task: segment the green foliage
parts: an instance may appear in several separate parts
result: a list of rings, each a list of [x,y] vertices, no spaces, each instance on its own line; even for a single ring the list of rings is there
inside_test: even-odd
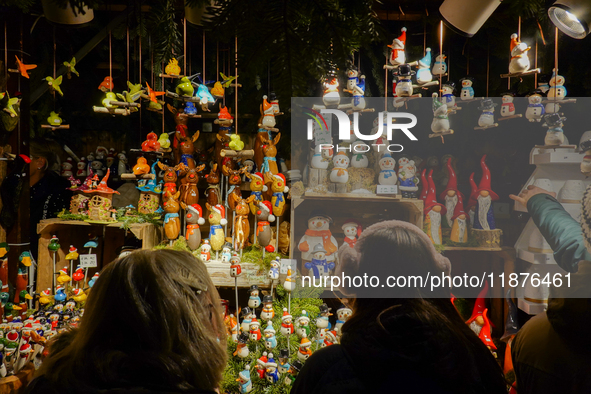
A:
[[[168,62],[169,59],[180,53],[181,47],[181,34],[175,18],[175,2],[171,0],[154,2],[149,19],[151,25],[152,39],[154,54],[154,63]]]
[[[24,13],[28,13],[36,1],[34,0],[0,0],[0,6],[3,7],[7,6],[9,7],[13,6],[17,7]]]
[[[156,213],[150,214],[143,214],[136,211],[133,212],[129,215],[126,214],[127,209],[123,208],[117,209],[117,221],[121,223],[121,228],[128,230],[132,224],[137,224],[150,223],[156,226],[163,226],[161,215]]]
[[[96,8],[103,2],[95,0],[52,0],[52,2],[60,7],[60,8],[65,9],[69,3],[70,7],[71,6],[75,16],[79,13],[84,14],[86,13],[84,9],[85,6],[88,6],[88,8]]]
[[[261,271],[267,271],[270,267],[270,262],[278,257],[281,258],[286,256],[276,252],[270,253],[266,252],[263,259],[262,249],[257,245],[256,246],[247,247],[243,251],[241,262],[246,263],[252,263],[259,266]]]
[[[245,360],[233,355],[237,345],[228,337],[228,362],[224,372],[221,387],[223,392],[239,393],[239,386],[236,380],[239,374],[249,363],[253,388],[252,394],[270,394],[289,393],[291,387],[282,384],[287,374],[280,375],[279,381],[273,384],[259,378],[256,369],[256,360],[261,357],[265,350],[264,340],[248,343],[250,354]],[[278,344],[276,348],[268,352],[273,353],[275,361],[278,362],[278,357],[281,349],[289,348],[290,354],[290,364],[297,359],[297,354],[300,342],[299,336],[292,334],[288,338],[280,334],[281,320],[283,309],[288,307],[289,301],[288,294],[281,285],[278,285],[274,294],[274,306],[275,316],[272,320],[274,328],[277,332],[276,336]],[[310,318],[310,339],[316,331],[315,319],[319,312],[319,307],[323,302],[319,297],[321,290],[315,289],[311,293],[309,289],[302,289],[296,288],[291,297],[291,314],[296,320],[303,310],[307,311]],[[312,351],[318,350],[318,346],[313,342]],[[261,332],[266,327],[266,323],[261,322]]]

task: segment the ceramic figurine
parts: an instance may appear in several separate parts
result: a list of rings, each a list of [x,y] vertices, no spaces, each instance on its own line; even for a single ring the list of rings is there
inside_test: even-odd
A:
[[[119,160],[118,165],[118,169],[117,173],[120,175],[124,174],[129,173],[129,170],[127,164],[127,158],[125,152],[123,151],[118,154],[118,158]]]
[[[225,89],[221,83],[222,82],[216,81],[210,92],[214,98],[219,99],[223,98],[225,93]]]
[[[502,117],[506,117],[515,115],[515,107],[513,102],[514,100],[515,94],[512,92],[507,92],[502,94],[502,103],[500,111],[500,116]]]
[[[250,196],[246,199],[239,199],[236,203],[234,209],[235,218],[234,219],[233,234],[234,244],[233,246],[235,251],[242,251],[246,247],[250,246],[249,236],[250,238],[250,225],[248,217],[250,211],[249,204],[254,200],[255,196]]]
[[[352,310],[349,307],[342,305],[341,306],[337,311],[337,320],[334,329],[339,337],[341,334],[341,330],[344,323],[350,318],[352,314]]]
[[[274,315],[273,302],[273,297],[269,295],[267,295],[263,297],[263,308],[260,316],[263,321],[269,321],[274,318],[275,314]]]
[[[120,101],[128,103],[134,103],[139,100],[142,94],[146,91],[142,89],[142,83],[134,84],[127,80],[128,91],[124,91],[121,93],[116,93],[116,96]],[[131,107],[128,109],[132,112],[139,110],[135,107]]]
[[[302,260],[304,263],[313,261],[313,247],[318,244],[322,245],[326,253],[326,257],[327,263],[334,262],[336,253],[335,253],[338,249],[338,245],[336,240],[330,231],[329,227],[332,222],[332,218],[317,211],[314,211],[308,220],[308,228],[305,233],[301,238],[298,244],[298,249],[302,254]]]
[[[386,151],[382,157],[379,161],[380,172],[378,178],[378,183],[381,185],[397,185],[397,178],[395,168],[396,161],[391,156],[390,152]]]
[[[145,214],[152,214],[158,210],[160,201],[160,194],[162,193],[162,189],[161,185],[157,184],[156,177],[156,168],[158,161],[152,163],[151,172],[154,176],[154,179],[149,179],[146,183],[145,179],[139,181],[137,188],[140,192],[140,199],[138,202],[138,212]]]
[[[312,354],[311,347],[311,341],[305,336],[301,339],[300,343],[297,356],[299,361],[303,362],[307,360]]]
[[[197,114],[197,110],[193,102],[186,102],[185,105],[183,112],[187,115],[195,115]]]
[[[441,102],[446,105],[448,110],[455,110],[457,107],[455,97],[453,93],[455,92],[455,84],[449,81],[446,83],[442,84]]]
[[[326,78],[323,84],[323,102],[326,107],[338,107],[340,102],[339,87],[339,83],[338,79],[334,73],[330,73]]]
[[[547,92],[547,96],[550,102],[546,104],[545,109],[546,113],[556,113],[560,111],[560,102],[565,98],[567,94],[567,90],[564,86],[565,79],[562,75],[557,75],[555,68],[553,71],[552,77],[549,82],[549,88]]]
[[[341,151],[336,155],[334,156],[333,161],[334,166],[330,174],[330,181],[334,183],[338,183],[343,184],[347,183],[349,177],[348,172],[348,168],[350,161],[346,153]]]
[[[222,249],[221,256],[221,262],[230,262],[231,256],[232,258],[232,253],[231,249],[232,245],[230,243],[226,243],[223,247]]]
[[[367,168],[369,164],[369,161],[367,156],[363,150],[364,150],[363,146],[366,146],[364,142],[359,140],[355,140],[351,145],[352,153],[353,151],[350,164],[354,168]],[[326,161],[327,166],[329,161]],[[328,149],[322,149],[325,151]],[[355,147],[359,146],[359,148]]]
[[[68,274],[68,267],[63,267],[59,272],[56,280],[59,285],[63,285],[66,283],[70,282],[71,280],[70,276]]]
[[[474,99],[474,90],[472,86],[474,81],[474,79],[470,77],[466,77],[460,80],[462,87],[460,95],[461,100],[465,101],[466,100],[470,100]]]
[[[176,58],[171,58],[165,68],[165,73],[168,75],[174,76],[178,76],[180,74],[181,70],[181,69]]]
[[[199,226],[205,224],[205,219],[203,218],[202,207],[198,204],[187,205],[181,202],[181,206],[186,212],[185,219],[186,217],[186,235],[185,235],[189,249],[194,250],[198,249],[200,245],[201,241],[201,234]]]
[[[525,113],[525,117],[531,122],[539,122],[543,117],[545,113],[545,108],[542,102],[542,96],[540,91],[534,91],[532,94],[528,95],[528,106]]]
[[[455,208],[458,203],[458,200],[463,198],[462,192],[459,192],[457,184],[457,177],[454,169],[452,165],[452,159],[451,157],[447,159],[446,165],[448,173],[448,180],[446,188],[441,192],[439,196],[439,200],[443,202],[445,206],[447,211],[445,215],[444,224],[446,224],[446,227],[451,228],[453,224],[453,216],[455,213]]]
[[[73,273],[72,278],[77,284],[77,287],[79,287],[79,283],[84,280],[85,276],[85,271],[83,267],[77,266],[76,271]]]
[[[348,77],[347,81],[346,90],[347,92],[352,94],[355,87],[359,82],[359,73],[356,66],[352,65],[347,71],[347,77]]]
[[[137,176],[146,174],[150,172],[150,167],[147,163],[147,160],[143,157],[138,157],[136,165],[133,168],[133,173]]]
[[[184,171],[186,166],[181,163],[173,167],[169,166],[165,164],[160,161],[157,161],[158,167],[162,170],[163,174],[164,186],[163,192],[167,191],[172,194],[175,194],[177,191],[177,186],[178,172]]]
[[[98,87],[98,89],[102,91],[102,92],[106,92],[114,89],[114,87],[112,79],[110,76],[106,76],[103,81],[102,81]]]
[[[271,261],[270,264],[270,268],[268,272],[268,277],[272,282],[279,279],[280,258],[278,256],[277,258]]]
[[[432,75],[437,76],[442,76],[446,74],[447,72],[447,65],[445,61],[447,57],[443,54],[439,54],[438,56],[437,54],[432,70]]]
[[[103,107],[113,109],[118,107],[119,106],[111,102],[116,102],[117,100],[116,94],[112,92],[106,92],[105,97],[101,102],[103,106]]]
[[[477,194],[478,187],[475,182],[474,179],[474,174],[473,172],[470,176],[469,180],[471,187],[471,191],[467,206],[465,207],[467,208],[471,226],[473,227],[474,225],[475,207],[476,209],[477,202],[478,192]]]
[[[250,330],[250,325],[252,321],[253,314],[250,308],[246,307],[242,308],[242,309],[240,313],[242,317],[241,328],[242,332],[247,334]]]
[[[288,370],[288,373],[284,380],[284,385],[289,386],[291,386],[295,381],[299,373],[303,366],[302,362],[298,360],[295,360]]]
[[[458,243],[464,243],[468,242],[468,223],[467,216],[464,210],[463,203],[463,198],[462,194],[458,192],[457,196],[458,200],[453,209],[451,232],[450,237],[451,241]]]
[[[365,110],[366,104],[364,96],[365,90],[365,76],[361,75],[358,81],[353,88],[352,91],[353,98],[352,99],[352,109],[355,111],[360,111]]]
[[[186,76],[181,78],[178,85],[176,86],[175,91],[179,96],[189,96],[189,97],[193,96],[194,90],[194,88],[189,77]]]
[[[205,263],[208,263],[211,259],[211,247],[208,239],[204,239],[200,249],[200,256],[201,260]]]
[[[229,148],[235,151],[240,151],[244,149],[244,142],[243,142],[238,134],[231,134],[230,137],[230,141],[228,145]]]
[[[317,318],[316,319],[316,327],[319,329],[326,329],[330,330],[331,326],[331,323],[329,322],[329,318],[332,314],[330,312],[331,308],[328,307],[326,303],[320,305],[319,310],[319,314]]]
[[[83,289],[77,288],[72,291],[73,299],[74,301],[79,302],[77,303],[83,302],[87,299],[87,295],[84,293]]]
[[[277,346],[277,341],[276,336],[275,337],[276,332],[270,319],[268,322],[267,320],[267,326],[264,330],[265,342],[265,346],[267,350],[271,350]]]
[[[68,178],[72,176],[73,176],[73,170],[72,172],[73,166],[73,162],[71,157],[68,157],[66,161],[64,161],[61,165],[61,176],[64,177]]]
[[[196,167],[195,161],[193,157],[193,153],[195,152],[194,144],[199,137],[200,133],[198,129],[192,137],[183,137],[179,131],[176,132],[176,137],[179,142],[180,157],[179,162],[191,169]]]
[[[442,244],[441,227],[441,216],[446,214],[446,210],[445,206],[437,202],[435,184],[432,177],[433,170],[430,170],[428,177],[429,190],[425,201],[424,212],[425,217],[424,220],[424,224],[427,234],[434,244],[438,245]]]
[[[171,241],[177,240],[180,232],[180,223],[179,214],[180,206],[178,200],[179,200],[180,192],[172,194],[168,191],[164,193],[164,199],[163,208],[166,213],[164,219],[164,228],[166,237]]]
[[[402,196],[404,198],[417,198],[418,187],[417,185],[419,181],[416,175],[416,167],[414,161],[410,160],[406,157],[403,157],[398,160],[398,179]]]
[[[242,165],[245,169],[245,173],[243,176],[242,181],[244,182],[248,182],[248,178],[246,174],[252,175],[251,174],[255,173],[255,164],[253,160],[249,159],[246,159],[242,161]]]
[[[433,119],[431,125],[431,131],[436,134],[441,133],[450,133],[450,124],[448,114],[448,106],[444,102],[439,100],[437,93],[432,93],[433,105]]]
[[[258,308],[261,304],[261,301],[259,295],[259,290],[257,285],[251,285],[249,292],[249,299],[248,304],[249,308],[254,309]]]
[[[486,154],[481,159],[482,177],[475,193],[477,196],[477,202],[474,220],[474,229],[491,230],[496,229],[494,216],[493,201],[497,201],[499,197],[491,188],[491,174],[489,169],[486,164]]]
[[[241,394],[245,394],[251,392],[253,387],[252,386],[251,378],[250,373],[250,365],[247,364],[244,370],[240,372],[237,381],[239,384],[239,391]]]
[[[49,76],[48,76],[44,79],[46,80],[49,87],[49,89],[53,94],[53,92],[57,92],[61,96],[63,97],[63,93],[61,89],[61,84],[63,79],[61,75],[59,77],[55,78],[55,79]]]
[[[262,334],[260,328],[260,322],[255,318],[257,317],[253,317],[250,324],[249,328],[249,332],[250,336],[249,339],[254,342],[258,341],[262,338]]]
[[[215,156],[218,167],[221,169],[222,165],[226,164],[231,161],[230,157],[221,157],[221,151],[225,149],[229,149],[230,135],[232,130],[233,118],[227,107],[221,107],[218,113],[218,119],[213,121],[220,125],[216,136],[215,147]],[[257,152],[257,146],[255,140],[255,162],[257,162],[256,158]],[[267,132],[265,129],[265,135]],[[262,154],[261,159],[262,161]]]
[[[391,50],[387,66],[386,64],[385,68],[392,68],[406,63],[405,49],[406,41],[406,27],[401,28],[401,35],[397,38],[393,40],[392,45],[387,45]]]
[[[304,263],[304,267],[309,270],[309,275],[314,277],[314,278],[318,279],[324,276],[329,276],[330,272],[335,268],[335,263],[333,262],[328,263],[326,257],[326,252],[321,244],[316,244],[312,250],[312,261]]]
[[[274,175],[272,183],[270,188],[272,193],[272,205],[273,213],[277,218],[283,215],[285,208],[285,204],[284,193],[288,193],[289,188],[286,184],[286,180],[283,174],[279,173]]]
[[[480,105],[477,109],[482,111],[478,121],[478,126],[484,128],[492,127],[497,125],[494,118],[494,108],[498,105],[491,100],[493,99],[486,98],[482,100]]]
[[[263,352],[262,356],[257,359],[256,364],[256,371],[259,375],[259,379],[263,380],[265,379],[266,365],[268,361],[268,354],[265,350],[265,352]]]
[[[279,173],[276,160],[277,150],[276,146],[279,142],[282,133],[277,133],[276,137],[273,140],[269,139],[263,138],[264,146],[263,144],[262,151],[264,156],[263,158],[262,167],[260,172],[264,175],[265,184],[273,182],[273,176]]]
[[[99,274],[98,272],[93,275],[93,277],[89,280],[88,284],[91,289],[94,285],[99,276]]]
[[[485,298],[488,291],[488,282],[485,282],[485,286],[479,294],[474,305],[473,311],[470,319],[466,322],[469,326],[487,347],[491,350],[496,350],[496,347],[493,342],[491,334],[492,328],[491,324],[487,316],[488,309],[486,307],[486,302]]]
[[[83,156],[77,164],[77,168],[76,177],[86,177],[87,175],[87,170],[86,172],[87,164],[85,156],[84,158]]]
[[[412,83],[411,78],[415,73],[408,64],[403,64],[398,66],[397,72],[394,74],[397,78],[397,82],[396,86],[395,91],[397,97],[409,97],[413,95],[413,87]]]
[[[287,308],[283,308],[283,313],[281,319],[282,323],[281,325],[280,332],[282,335],[287,336],[294,333],[294,327],[292,321],[292,317],[288,312]]]
[[[228,188],[226,192],[225,200],[228,206],[231,210],[235,210],[237,202],[242,199],[242,196],[240,187],[242,180],[242,175],[245,171],[244,167],[236,170],[223,164],[222,169],[222,174],[226,176],[228,181]]]
[[[276,124],[275,117],[275,110],[272,104],[267,101],[267,97],[265,94],[263,97],[263,102],[260,107],[261,114],[261,118],[259,123],[259,127],[270,128],[274,128]]]
[[[291,231],[290,233],[291,226],[290,222],[284,221],[279,225],[278,245],[278,249],[282,254],[287,255],[289,254],[289,250],[291,241]]]
[[[268,189],[264,182],[264,176],[260,172],[256,172],[252,174],[248,173],[246,170],[244,174],[249,180],[250,178],[249,188],[251,192],[251,196],[256,196],[250,204],[250,209],[252,214],[257,215],[257,211],[259,210],[258,204],[263,201],[263,197],[262,193],[267,191]]]
[[[362,227],[357,221],[353,220],[346,220],[342,227],[345,236],[344,238],[344,242],[353,248],[355,245],[359,236],[360,236],[362,231]]]
[[[29,79],[28,69],[29,70],[34,69],[38,66],[34,64],[25,64],[15,55],[17,66],[17,68],[21,76],[25,78]]]
[[[426,53],[424,57],[420,60],[419,60],[417,65],[418,69],[416,73],[416,80],[419,85],[423,85],[432,81],[431,66],[431,48],[426,48]]]
[[[61,118],[56,112],[52,111],[51,111],[50,115],[47,119],[48,124],[55,127],[59,126],[62,124],[62,120]]]
[[[243,329],[243,331],[239,338],[238,337],[238,342],[236,350],[232,355],[237,356],[243,359],[247,357],[248,357],[249,353],[248,344],[249,336]]]
[[[310,166],[315,169],[319,169],[326,170],[332,158],[333,154],[333,149],[327,149],[320,144],[315,146],[313,154],[310,162]],[[367,160],[367,157],[362,152],[359,158],[362,159],[364,155]]]
[[[211,168],[210,173],[205,175],[206,182],[209,184],[205,192],[206,200],[211,205],[218,205],[222,203],[221,193],[219,186],[220,181],[220,177],[219,173],[217,169],[218,168],[215,162]]]
[[[280,374],[286,373],[289,369],[290,368],[289,359],[289,353],[288,349],[281,349],[279,354],[279,361],[278,370]]]
[[[158,139],[158,142],[160,145],[161,150],[167,150],[170,148],[171,144],[171,142],[169,136],[167,132],[163,132]]]
[[[226,225],[227,221],[225,218],[225,207],[221,205],[212,206],[206,203],[206,207],[210,213],[208,219],[210,226],[209,240],[210,240],[211,247],[216,253],[220,251],[225,241],[224,229],[221,227]]]
[[[310,325],[309,327],[310,320],[308,314],[305,310],[302,310],[300,315],[296,320],[296,328],[295,333],[301,338],[306,337],[310,335]]]
[[[544,115],[544,119],[545,123],[541,126],[548,127],[544,142],[546,146],[559,146],[564,144],[565,138],[562,127],[564,122],[567,119],[556,113],[553,113]]]
[[[268,252],[274,252],[274,247],[270,244],[272,237],[272,231],[270,223],[275,221],[275,217],[272,213],[272,207],[270,202],[266,201],[258,202],[258,209],[255,214],[257,221],[256,237],[259,244],[261,246]]]
[[[230,260],[231,265],[230,268],[230,276],[236,278],[241,275],[242,271],[241,272],[240,257],[237,253],[233,253],[233,254]]]
[[[530,66],[530,61],[527,53],[531,48],[526,44],[522,42],[518,41],[518,35],[514,33],[511,36],[511,42],[510,46],[511,58],[509,66],[509,74],[516,74],[523,73],[529,70]]]
[[[215,103],[216,99],[213,97],[209,91],[209,89],[205,83],[200,83],[194,96],[200,98],[199,102],[203,111],[211,112],[210,111],[208,107],[210,103],[211,104]]]
[[[198,191],[197,184],[199,180],[199,173],[204,169],[205,165],[199,165],[201,166],[190,168],[185,166],[180,170],[179,175],[184,175],[179,188],[180,196],[180,201],[188,205],[197,204],[199,200],[199,196]]]
[[[295,284],[296,276],[296,272],[295,272],[290,268],[288,268],[288,271],[285,280],[283,284],[284,290],[289,293],[291,293],[296,287],[296,282]]]

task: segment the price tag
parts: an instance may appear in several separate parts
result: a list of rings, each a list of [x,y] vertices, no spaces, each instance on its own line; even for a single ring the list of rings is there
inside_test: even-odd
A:
[[[376,194],[379,195],[394,195],[398,194],[398,186],[396,185],[378,185],[376,190]]]
[[[324,116],[327,128],[324,126],[324,122],[316,123],[318,122],[313,122],[313,132],[315,144],[316,146],[320,144],[332,144],[331,125],[332,127],[332,116]]]
[[[97,267],[97,259],[96,254],[81,254],[80,257],[80,266],[83,268],[90,268]]]
[[[280,259],[280,274],[286,274],[288,273],[288,269],[291,269],[294,273],[296,269],[296,260],[294,259]]]

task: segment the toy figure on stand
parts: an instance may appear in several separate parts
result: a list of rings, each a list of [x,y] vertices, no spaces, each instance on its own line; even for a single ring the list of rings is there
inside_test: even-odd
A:
[[[403,198],[417,198],[418,187],[417,185],[419,181],[416,175],[416,169],[414,161],[410,160],[406,157],[401,157],[398,162],[398,178],[400,186],[401,193]]]
[[[179,215],[180,205],[178,201],[180,194],[180,192],[175,193],[174,195],[167,191],[164,194],[164,201],[163,205],[165,213],[166,212],[164,220],[164,226],[165,234],[167,238],[171,243],[178,238],[180,231],[180,222]]]
[[[196,167],[195,161],[193,157],[193,154],[195,150],[194,145],[200,134],[199,130],[197,130],[192,137],[183,137],[180,131],[176,131],[176,138],[180,143],[179,147],[180,153],[179,164],[182,163],[190,169],[192,169]]]
[[[460,97],[462,101],[466,101],[473,100],[474,98],[474,90],[472,86],[474,81],[475,80],[471,77],[465,77],[460,80],[462,87],[460,95]]]
[[[243,331],[239,337],[237,346],[236,351],[232,355],[237,356],[243,359],[247,357],[248,357],[249,353],[248,343],[249,339],[249,335],[243,330]]]
[[[179,192],[181,193],[180,200],[186,204],[189,205],[197,204],[199,200],[199,196],[198,191],[197,184],[199,180],[199,173],[204,169],[205,165],[200,166],[191,168],[185,165],[180,171],[180,175],[185,175],[181,181],[181,185],[179,188]],[[183,149],[181,146],[181,150]]]
[[[242,252],[243,248],[250,246],[249,238],[250,234],[250,225],[248,217],[250,211],[249,204],[254,200],[255,196],[250,196],[246,199],[239,199],[236,203],[234,209],[233,236],[234,243],[233,244],[234,250]]]
[[[289,353],[288,349],[281,349],[279,354],[279,361],[278,370],[280,374],[287,373],[291,365],[289,363]]]
[[[301,339],[300,343],[297,356],[299,361],[303,362],[307,360],[312,354],[311,347],[311,341],[305,336]]]
[[[478,126],[473,129],[477,130],[490,128],[498,126],[498,123],[495,123],[494,114],[494,108],[498,105],[489,98],[482,99],[482,101],[478,109],[482,111],[478,121]]]
[[[475,196],[477,196],[477,203],[476,207],[473,227],[476,229],[488,230],[492,230],[496,229],[495,223],[493,206],[492,202],[499,199],[498,195],[491,189],[491,174],[489,169],[486,164],[486,154],[481,159],[482,177],[478,186],[478,188],[475,192]]]
[[[565,138],[563,131],[563,124],[566,118],[561,117],[560,113],[553,113],[544,115],[544,119],[545,123],[541,126],[548,128],[545,138],[544,142],[546,146],[560,146],[564,144]]]
[[[332,222],[332,218],[327,215],[323,214],[318,211],[313,211],[308,221],[308,228],[298,243],[298,249],[302,254],[302,260],[304,264],[312,261],[313,257],[313,247],[318,244],[322,245],[326,253],[326,257],[327,263],[335,261],[336,252],[338,249],[338,245],[336,240],[330,231],[329,227]]]
[[[260,316],[263,321],[270,321],[274,316],[273,301],[273,297],[269,295],[267,295],[263,297],[263,308]]]
[[[279,279],[279,276],[280,260],[278,256],[277,258],[271,261],[270,265],[270,269],[268,273],[268,278],[273,282]]]
[[[432,178],[433,170],[430,170],[428,177],[429,190],[425,201],[424,213],[425,217],[424,220],[425,231],[434,244],[438,245],[442,244],[441,227],[441,215],[445,215],[446,211],[445,206],[437,202],[435,184]]]
[[[71,157],[68,157],[67,160],[62,163],[61,168],[61,176],[68,178],[69,177],[73,176],[73,170],[72,172],[73,166],[73,162]]]
[[[272,203],[273,213],[278,219],[283,215],[285,208],[285,204],[284,193],[288,193],[289,188],[286,184],[286,180],[283,174],[274,174],[271,187],[272,197]]]
[[[165,164],[160,161],[157,161],[159,167],[163,172],[164,188],[163,192],[167,191],[172,194],[175,194],[177,191],[177,180],[178,178],[177,173],[185,170],[186,166],[181,163],[173,167],[169,166]]]
[[[182,208],[186,211],[185,220],[186,218],[186,233],[185,235],[189,249],[194,250],[198,249],[200,245],[201,241],[201,234],[199,226],[205,224],[205,219],[203,218],[202,209],[199,204],[186,205],[185,203],[181,202],[180,204]]]
[[[277,133],[277,134],[273,140],[265,138],[263,138],[264,145],[262,147],[263,156],[262,168],[260,172],[264,175],[265,184],[273,183],[273,176],[279,173],[276,160],[277,150],[276,145],[278,144],[281,137],[281,133]]]
[[[346,184],[349,178],[348,169],[350,161],[348,157],[344,151],[340,151],[337,155],[334,156],[333,161],[334,166],[330,174],[330,181],[334,183],[341,184]]]
[[[241,275],[242,271],[241,270],[241,264],[240,266],[241,261],[239,255],[235,253],[231,256],[230,262],[231,266],[230,267],[230,276],[234,278],[236,278]]]
[[[332,314],[330,312],[331,308],[328,307],[326,303],[323,304],[319,306],[319,314],[317,318],[316,319],[316,325],[318,329],[318,330],[325,329],[330,330],[331,326],[331,323],[329,322],[329,318]]]
[[[208,219],[210,226],[209,240],[210,240],[211,247],[216,253],[216,261],[218,258],[218,254],[222,247],[225,242],[225,233],[222,227],[226,225],[227,221],[225,217],[225,207],[221,205],[212,206],[208,203],[206,203],[206,207],[210,213]]]
[[[310,333],[310,325],[309,327],[310,320],[308,314],[305,310],[301,310],[301,314],[296,320],[296,334],[301,338],[308,337]]]
[[[362,140],[356,140],[351,144],[351,148],[353,152],[351,160],[351,167],[356,168],[368,168],[369,162],[367,155],[361,150],[365,149],[363,147],[355,148],[359,145],[366,145]],[[328,167],[328,161],[326,161],[327,165]],[[326,151],[328,149],[322,149]],[[314,156],[313,159],[314,161]]]
[[[388,62],[384,67],[386,69],[393,69],[398,66],[406,63],[405,49],[406,39],[406,27],[401,28],[401,35],[397,38],[393,40],[392,45],[387,45],[391,50]]]
[[[497,349],[492,339],[492,327],[487,315],[488,310],[486,307],[486,302],[485,298],[489,288],[488,281],[486,281],[485,286],[481,291],[476,299],[471,317],[466,323],[475,333],[488,348],[492,351]]]
[[[273,326],[272,321],[269,320],[267,323],[267,327],[264,329],[265,345],[266,349],[269,350],[273,349],[277,346],[276,331]]]
[[[324,105],[328,108],[334,108],[338,107],[340,102],[339,87],[339,82],[337,76],[332,72],[327,75],[323,84],[324,91],[323,92],[323,97],[322,97]]]
[[[448,112],[454,114],[457,110],[462,108],[457,107],[457,106],[454,94],[455,89],[455,85],[452,81],[448,81],[442,85],[441,101],[447,106]]]
[[[266,129],[272,129],[276,126],[275,115],[275,110],[272,104],[267,101],[267,97],[265,94],[263,97],[263,102],[260,107],[261,117],[260,121],[258,126]]]
[[[176,58],[171,58],[165,68],[165,73],[168,75],[175,76],[179,76],[181,69]]]
[[[397,77],[397,82],[395,90],[396,96],[400,98],[409,97],[414,97],[413,93],[414,90],[411,78],[415,73],[408,64],[403,64],[398,66],[395,76]],[[405,101],[402,99],[395,99],[395,101]],[[415,97],[420,97],[421,95],[419,94]]]
[[[263,201],[263,197],[262,193],[267,191],[267,187],[264,183],[264,176],[260,172],[256,172],[252,174],[245,170],[244,176],[249,179],[250,179],[249,188],[251,192],[251,196],[255,196],[254,200],[250,204],[250,210],[255,216],[258,209],[258,204]]]
[[[255,214],[257,221],[256,236],[258,243],[263,249],[263,256],[265,255],[265,251],[274,252],[274,247],[270,244],[272,237],[272,231],[270,223],[275,221],[275,217],[272,213],[271,203],[267,201],[263,201],[258,203],[258,209]]]
[[[221,262],[230,262],[231,256],[232,258],[232,254],[231,250],[232,246],[231,244],[226,242],[227,243],[223,246],[221,256]]]
[[[280,332],[283,336],[287,336],[293,334],[294,332],[294,328],[292,320],[292,317],[288,312],[287,308],[283,308],[283,313],[281,319],[282,323],[281,325]]]
[[[218,114],[218,119],[215,120],[214,123],[219,124],[219,128],[218,132],[216,136],[215,147],[215,159],[219,168],[221,169],[222,165],[231,159],[229,158],[225,158],[221,156],[221,151],[224,149],[229,149],[228,145],[230,140],[229,134],[231,134],[233,121],[233,118],[229,111],[228,107],[220,107],[220,110]],[[256,154],[256,142],[255,144],[255,156]]]
[[[140,192],[140,199],[138,203],[138,212],[145,214],[152,214],[158,210],[160,201],[160,195],[162,192],[162,188],[160,184],[157,185],[156,168],[158,161],[153,163],[151,170],[151,174],[153,174],[154,178],[147,181],[143,179],[138,182],[137,188]]]
[[[340,337],[343,324],[350,318],[352,314],[352,310],[348,307],[344,305],[340,305],[342,306],[337,310],[337,320],[334,329],[339,337]]]
[[[528,95],[528,106],[525,113],[525,117],[531,122],[540,122],[543,117],[545,113],[545,108],[542,102],[542,96],[540,91],[534,91],[532,94]]]
[[[256,342],[258,341],[262,338],[262,334],[260,330],[260,322],[255,318],[257,317],[253,317],[250,324],[249,328],[250,338],[251,341]]]
[[[450,124],[448,114],[448,105],[438,99],[438,93],[432,93],[433,119],[431,125],[431,131],[434,133],[428,136],[431,137],[441,136],[449,134],[453,134],[453,130],[450,129]],[[455,98],[454,101],[455,104]]]
[[[547,92],[547,96],[549,101],[546,105],[545,109],[546,113],[556,113],[560,111],[560,102],[563,102],[567,94],[566,88],[564,87],[565,79],[562,75],[557,75],[557,70],[553,69],[552,77],[549,82],[549,88]]]
[[[200,249],[200,256],[201,260],[205,263],[208,263],[211,259],[211,247],[208,239],[204,239]]]
[[[420,61],[411,63],[410,65],[415,65],[419,68],[416,73],[416,79],[419,87],[424,87],[437,85],[439,83],[436,81],[432,81],[433,77],[431,73],[431,48],[426,48],[426,54]]]
[[[397,175],[395,169],[396,162],[391,155],[387,150],[379,161],[380,172],[378,177],[378,181],[379,185],[397,185]]]
[[[259,295],[259,290],[257,285],[251,285],[249,292],[249,299],[248,304],[249,308],[254,309],[258,308],[261,304],[261,301]]]
[[[457,179],[455,171],[452,165],[452,159],[451,157],[447,160],[446,164],[448,172],[448,180],[446,188],[440,193],[439,198],[440,201],[444,202],[447,212],[445,218],[444,223],[446,227],[451,228],[453,224],[453,215],[455,215],[455,208],[458,203],[458,200],[463,198],[463,196],[459,190],[457,184]]]
[[[513,102],[514,100],[515,94],[512,92],[507,92],[502,94],[502,103],[500,113],[501,118],[504,118],[511,117],[515,116],[515,107]],[[517,116],[521,117],[521,115]]]
[[[221,194],[219,185],[220,179],[219,173],[216,168],[218,168],[216,163],[214,163],[211,169],[210,173],[205,175],[206,182],[209,184],[205,192],[207,202],[211,205],[218,205],[222,203]]]
[[[458,200],[454,207],[452,219],[453,223],[451,227],[451,233],[450,237],[451,241],[458,243],[464,243],[468,242],[468,225],[467,216],[464,211],[462,194],[458,192],[457,195]],[[449,207],[448,210],[449,213]]]
[[[511,45],[510,43],[511,58],[509,66],[509,74],[520,74],[524,73],[530,69],[530,61],[527,53],[531,48],[526,44],[518,40],[518,35],[514,33],[511,36]]]
[[[439,54],[438,56],[437,54],[432,70],[432,75],[437,76],[435,77],[444,76],[447,74],[447,65],[445,61],[447,57],[443,54]]]
[[[242,181],[242,175],[246,170],[243,168],[236,170],[226,165],[222,165],[222,174],[227,177],[228,183],[228,188],[226,192],[225,200],[227,205],[232,211],[236,209],[236,205],[242,198],[241,190],[240,186]]]
[[[239,373],[239,378],[238,376],[237,382],[239,382],[239,390],[241,394],[245,394],[251,392],[253,387],[252,386],[250,371],[250,365],[247,364],[244,370]]]

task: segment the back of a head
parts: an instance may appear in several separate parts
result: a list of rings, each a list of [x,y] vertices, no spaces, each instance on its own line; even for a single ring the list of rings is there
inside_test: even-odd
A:
[[[81,324],[70,345],[60,352],[51,356],[44,362],[42,373],[53,382],[68,381],[92,387],[115,387],[127,385],[174,390],[213,390],[219,385],[226,360],[226,342],[219,297],[203,263],[188,253],[168,250],[147,251],[142,249],[113,262],[103,269],[88,298]]]

